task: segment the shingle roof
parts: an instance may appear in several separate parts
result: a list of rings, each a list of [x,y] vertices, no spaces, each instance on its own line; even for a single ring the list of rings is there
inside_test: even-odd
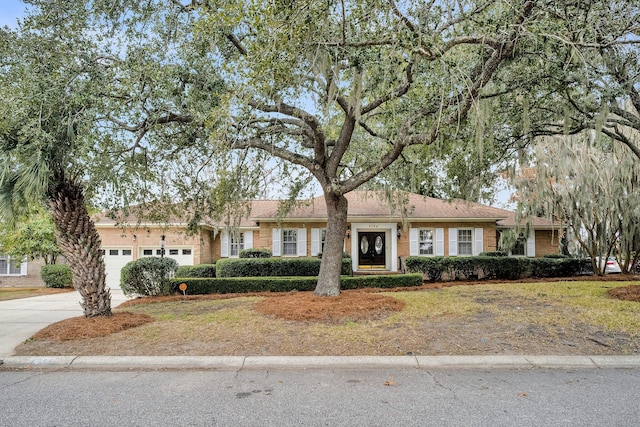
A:
[[[403,220],[402,210],[405,209],[405,219],[410,220],[436,221],[459,220],[497,221],[498,226],[505,227],[515,226],[515,212],[458,199],[447,201],[411,193],[399,193],[406,204],[394,206],[387,202],[382,192],[376,191],[354,191],[346,195],[348,202],[348,221],[352,222],[360,220]],[[327,219],[327,211],[323,195],[310,199],[300,201],[283,219],[293,221],[314,220],[321,221]],[[239,227],[255,227],[259,221],[270,222],[279,220],[278,216],[279,200],[252,200],[249,216],[242,218]],[[115,225],[116,221],[103,213],[93,217],[97,225]],[[533,218],[533,225],[537,228],[555,227],[560,225],[543,218]],[[167,222],[175,225],[186,224],[186,218],[174,214]],[[138,219],[133,211],[120,222],[133,225],[138,224]],[[223,226],[225,221],[219,222],[206,217],[201,223],[213,226]],[[142,221],[149,225],[153,221]]]
[[[456,199],[449,201],[423,196],[411,193],[400,193],[405,202],[406,219],[426,219],[431,220],[466,219],[495,220],[507,217],[509,212],[505,210],[471,202]],[[374,191],[354,191],[346,195],[348,202],[348,217],[350,221],[359,219],[390,218],[401,219],[403,206],[391,206],[385,199],[382,192]],[[327,219],[327,211],[323,195],[301,203],[286,215],[286,219]],[[260,207],[258,212],[252,211],[251,217],[262,221],[277,220],[277,206],[271,210]]]
[[[508,213],[508,217],[497,222],[497,226],[501,228],[512,228],[518,225],[522,226],[528,223],[532,225],[536,229],[555,229],[563,227],[562,223],[550,220],[545,218],[532,216],[523,218],[518,222],[516,220],[516,216],[515,212],[509,211],[505,211]]]

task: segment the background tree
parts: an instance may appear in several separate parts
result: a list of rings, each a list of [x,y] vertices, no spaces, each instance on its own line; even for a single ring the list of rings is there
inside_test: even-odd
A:
[[[504,129],[513,140],[523,138],[531,142],[537,135],[573,135],[589,129],[600,132],[629,147],[635,156],[640,158],[639,131],[640,83],[638,79],[640,71],[640,5],[635,1],[623,0],[614,2],[568,2],[545,5],[545,9],[555,18],[549,27],[539,33],[538,45],[533,45],[523,56],[518,67],[497,76],[495,84],[504,93],[495,109],[498,116],[508,119]]]
[[[638,235],[639,231],[637,218],[640,213],[640,194],[638,190],[640,167],[628,148],[610,141],[595,141],[585,134],[575,136],[549,137],[536,141],[536,163],[533,169],[515,180],[516,194],[520,210],[524,216],[546,211],[549,218],[563,223],[570,229],[579,246],[592,260],[594,271],[603,274],[605,265],[599,265],[598,258],[604,259],[615,253],[622,256],[628,266],[635,265],[640,249]]]
[[[3,252],[13,257],[21,258],[25,256],[32,260],[39,259],[43,259],[46,264],[55,264],[61,252],[56,243],[55,232],[55,228],[50,215],[46,212],[37,212],[19,220],[14,228],[2,228],[0,231],[0,246]]]

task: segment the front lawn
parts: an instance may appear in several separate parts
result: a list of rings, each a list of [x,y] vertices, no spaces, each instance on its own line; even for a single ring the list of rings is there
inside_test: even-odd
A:
[[[640,302],[615,300],[607,295],[608,289],[632,286],[640,286],[640,282],[580,281],[484,284],[395,292],[345,291],[339,297],[322,299],[324,315],[317,316],[318,308],[310,293],[297,292],[247,296],[194,296],[136,300],[117,309],[116,313],[125,311],[151,316],[153,322],[101,337],[61,341],[38,337],[19,347],[16,354],[29,355],[301,355],[422,355],[539,354],[560,355],[637,354],[640,350]],[[83,321],[79,318],[64,322]]]

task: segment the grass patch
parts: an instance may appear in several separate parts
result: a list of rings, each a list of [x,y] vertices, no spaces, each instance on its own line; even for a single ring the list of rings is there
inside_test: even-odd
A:
[[[73,291],[73,288],[52,288],[35,287],[31,288],[0,288],[0,301],[25,298],[37,296],[47,295],[60,293]]]

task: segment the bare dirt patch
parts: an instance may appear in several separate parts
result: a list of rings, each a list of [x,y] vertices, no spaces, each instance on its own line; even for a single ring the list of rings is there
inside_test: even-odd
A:
[[[640,285],[632,285],[625,287],[621,287],[608,290],[607,293],[610,297],[626,301],[631,301],[640,302]]]

